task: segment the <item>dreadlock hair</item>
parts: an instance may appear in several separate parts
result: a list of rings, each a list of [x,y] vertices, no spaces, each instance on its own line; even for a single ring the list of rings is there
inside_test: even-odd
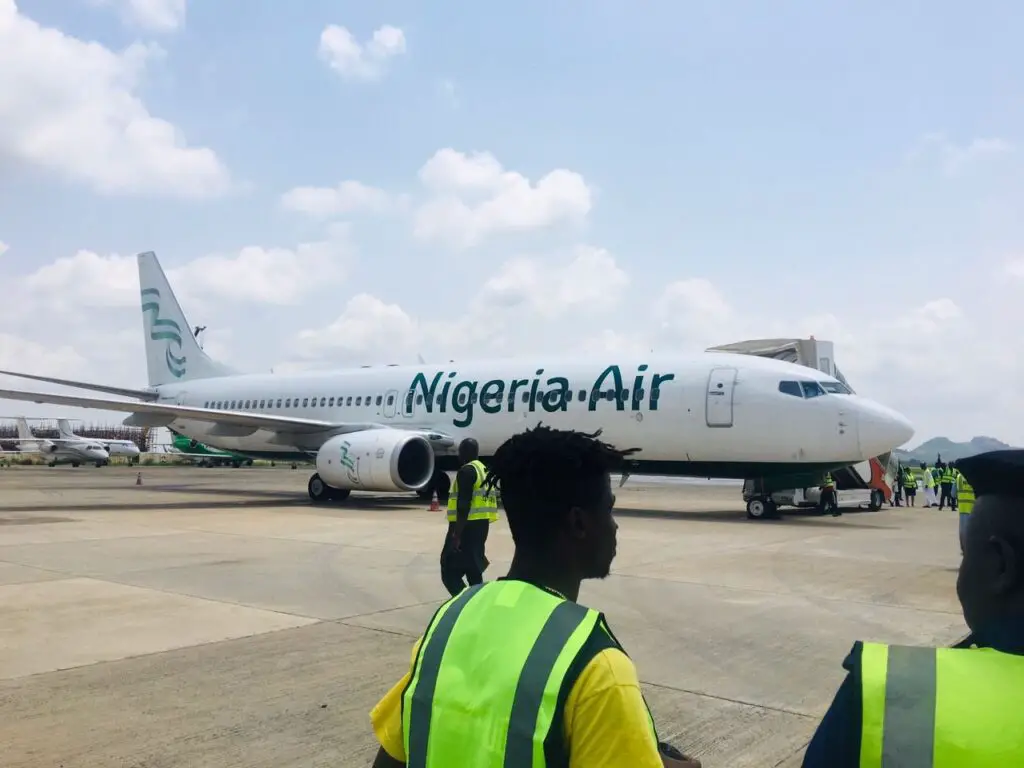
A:
[[[542,550],[550,533],[563,521],[572,507],[588,508],[599,502],[603,489],[601,482],[606,474],[620,467],[625,457],[640,449],[635,448],[620,450],[598,439],[602,430],[591,433],[555,429],[538,424],[535,428],[514,435],[499,447],[490,462],[486,485],[500,493],[515,545]]]

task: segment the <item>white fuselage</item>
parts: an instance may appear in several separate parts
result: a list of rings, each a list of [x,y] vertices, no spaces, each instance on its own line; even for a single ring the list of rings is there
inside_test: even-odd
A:
[[[137,444],[129,440],[95,440],[108,450],[110,456],[138,457],[141,453]]]
[[[780,361],[726,353],[704,353],[696,356],[648,357],[624,361],[502,361],[440,366],[390,366],[325,373],[236,375],[159,386],[160,402],[214,409],[323,420],[334,423],[374,422],[400,429],[434,429],[459,439],[475,437],[483,456],[491,455],[509,436],[537,424],[586,431],[604,430],[601,438],[621,448],[641,448],[631,459],[650,465],[649,471],[675,473],[671,465],[693,465],[692,470],[678,469],[679,474],[705,474],[706,465],[857,463],[896,447],[912,436],[914,430],[903,416],[866,398],[840,393],[843,387],[833,378],[812,369]],[[266,429],[240,436],[219,433],[213,423],[175,419],[172,429],[217,448],[257,456],[283,455],[291,448]],[[299,437],[298,450],[314,452],[324,437]]]
[[[80,442],[64,443],[57,443],[44,439],[40,439],[29,442],[22,442],[19,449],[23,452],[36,453],[51,463],[60,463],[79,462],[83,463],[104,462],[109,461],[109,452],[100,444],[85,439]]]

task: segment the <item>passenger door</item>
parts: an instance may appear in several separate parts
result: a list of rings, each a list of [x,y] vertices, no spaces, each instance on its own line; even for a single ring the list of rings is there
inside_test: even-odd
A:
[[[384,418],[389,419],[394,418],[397,412],[399,398],[400,396],[398,390],[389,390],[384,394],[383,414]]]
[[[733,426],[733,411],[735,382],[737,374],[737,369],[732,367],[713,368],[709,375],[706,396],[706,423],[708,427],[725,428]]]

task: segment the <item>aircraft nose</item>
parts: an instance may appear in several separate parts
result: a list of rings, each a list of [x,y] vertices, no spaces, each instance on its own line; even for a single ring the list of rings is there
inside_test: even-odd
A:
[[[896,411],[874,402],[867,401],[863,403],[858,416],[859,439],[862,455],[870,458],[892,450],[905,444],[915,435],[915,429],[908,419]]]

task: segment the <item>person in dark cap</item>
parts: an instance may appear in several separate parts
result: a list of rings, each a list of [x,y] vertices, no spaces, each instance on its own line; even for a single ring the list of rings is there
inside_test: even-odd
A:
[[[1024,450],[1005,450],[986,453],[958,461],[958,467],[976,495],[964,541],[964,551],[957,582],[957,592],[970,635],[951,648],[912,647],[856,642],[844,663],[847,675],[805,753],[803,768],[901,768],[913,766],[968,766],[978,768],[1024,766],[1024,707],[1020,706],[1024,680]]]

